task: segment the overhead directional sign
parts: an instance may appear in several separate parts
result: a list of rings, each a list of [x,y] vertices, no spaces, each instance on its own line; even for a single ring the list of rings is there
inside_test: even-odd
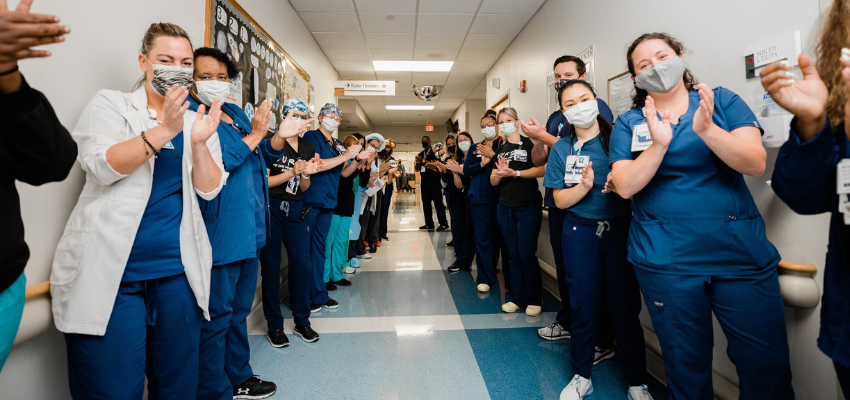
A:
[[[337,81],[335,87],[335,95],[340,96],[344,95],[349,96],[395,96],[395,81]]]

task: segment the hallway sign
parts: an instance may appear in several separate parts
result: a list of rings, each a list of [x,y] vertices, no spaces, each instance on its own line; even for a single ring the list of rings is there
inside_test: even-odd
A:
[[[347,80],[343,81],[337,81],[335,87],[335,95],[340,96],[344,95],[349,96],[395,96],[395,81],[352,81]]]

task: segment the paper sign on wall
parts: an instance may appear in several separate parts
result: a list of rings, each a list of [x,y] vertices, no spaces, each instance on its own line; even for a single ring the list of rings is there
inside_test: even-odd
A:
[[[802,51],[800,31],[795,31],[790,33],[779,35],[764,41],[746,47],[743,53],[745,59],[746,69],[746,79],[756,78],[763,67],[771,63],[782,60],[788,61],[791,66],[796,66],[798,58]]]

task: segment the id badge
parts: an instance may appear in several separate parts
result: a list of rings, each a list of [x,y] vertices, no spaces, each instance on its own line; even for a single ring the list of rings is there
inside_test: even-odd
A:
[[[335,146],[340,155],[346,154],[345,153],[345,148],[340,144],[338,144]]]
[[[838,211],[843,213],[844,221],[845,225],[850,225],[850,194],[840,194],[839,197],[839,202]]]
[[[162,149],[167,150],[172,150],[174,149],[174,145],[173,145],[172,141],[169,141],[169,142],[165,144],[162,148]]]
[[[527,162],[527,150],[518,149],[513,151],[512,158],[514,161],[521,162]]]
[[[567,187],[571,187],[581,182],[582,173],[585,166],[589,161],[589,156],[585,156],[569,155],[566,160],[566,165],[565,169],[564,182]]]
[[[421,171],[419,172],[424,173],[426,172],[426,168],[427,167],[423,166],[421,167]]]
[[[837,194],[850,194],[850,158],[847,158],[840,161],[837,166],[837,190]]]
[[[652,138],[647,124],[645,122],[641,124],[634,126],[633,131],[631,147],[631,152],[638,152],[643,151],[650,147],[652,143]]]

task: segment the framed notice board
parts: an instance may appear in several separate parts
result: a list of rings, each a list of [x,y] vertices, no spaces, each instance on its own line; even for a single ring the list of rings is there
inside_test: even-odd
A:
[[[205,46],[213,47],[227,54],[236,64],[239,72],[231,87],[231,91],[227,101],[241,107],[251,119],[256,109],[266,98],[274,101],[273,111],[268,130],[273,133],[282,119],[283,103],[291,97],[300,97],[306,101],[312,110],[314,108],[309,76],[235,0],[206,0]]]

